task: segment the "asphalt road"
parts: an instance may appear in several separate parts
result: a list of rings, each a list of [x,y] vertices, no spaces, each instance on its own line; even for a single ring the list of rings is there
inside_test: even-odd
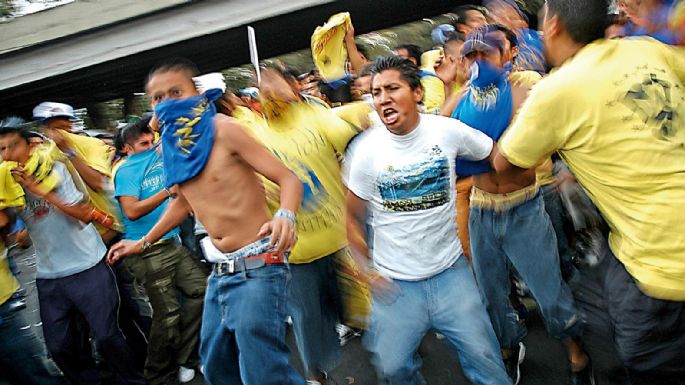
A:
[[[569,382],[564,349],[560,342],[546,335],[543,324],[535,311],[531,311],[528,334],[524,342],[527,348],[527,355],[522,367],[522,385],[564,385]],[[460,384],[469,384],[462,372],[454,349],[444,340],[439,340],[431,331],[421,343],[419,351],[423,361],[423,374],[429,385]],[[334,384],[343,385],[369,385],[376,384],[376,378],[367,353],[363,348],[361,338],[355,338],[343,347],[342,364],[330,374]],[[605,330],[595,328],[586,333],[586,345],[593,359],[598,385],[622,384],[621,372],[617,365],[610,341],[606,338],[611,335]],[[18,277],[27,291],[27,307],[23,311],[30,322],[30,326],[42,337],[41,324],[38,309],[35,284],[35,262],[32,249],[20,251],[13,250],[12,254],[22,271]],[[292,352],[291,360],[297,369],[301,371],[301,366],[297,353],[292,333],[288,333],[288,342]],[[189,384],[197,385],[206,383],[199,376]],[[591,294],[580,292],[576,294],[581,298],[586,298]]]

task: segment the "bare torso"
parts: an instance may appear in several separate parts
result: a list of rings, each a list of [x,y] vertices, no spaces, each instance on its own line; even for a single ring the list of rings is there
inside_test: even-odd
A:
[[[215,118],[215,133],[214,144],[208,161],[201,174],[180,186],[180,190],[198,219],[205,227],[215,246],[224,253],[234,251],[259,239],[257,235],[262,225],[270,219],[262,184],[255,172],[235,151],[228,138],[227,131],[235,128],[236,123],[231,118],[218,114]]]
[[[491,193],[500,194],[507,193],[522,189],[535,183],[536,179],[535,169],[529,169],[527,170],[519,170],[510,172],[505,175],[500,174],[496,174],[494,170],[484,174],[474,175],[473,180],[473,185],[479,189]],[[530,88],[512,85],[513,112],[512,119],[527,96]]]

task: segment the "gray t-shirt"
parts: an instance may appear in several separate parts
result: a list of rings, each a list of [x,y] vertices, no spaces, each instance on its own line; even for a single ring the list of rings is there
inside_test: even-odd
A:
[[[34,245],[37,261],[37,279],[52,279],[64,277],[84,271],[96,265],[106,254],[106,247],[96,229],[92,224],[86,224],[64,213],[46,201],[27,192],[26,197],[26,207],[20,214],[26,225]],[[83,193],[77,189],[71,176],[64,163],[56,162],[54,166],[54,172],[58,173],[62,181],[54,191],[61,200],[68,205],[76,204],[83,199]]]

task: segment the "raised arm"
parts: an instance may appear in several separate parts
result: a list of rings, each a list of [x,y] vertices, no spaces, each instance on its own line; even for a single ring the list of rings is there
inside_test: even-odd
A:
[[[364,58],[358,50],[354,39],[355,33],[354,28],[351,23],[350,27],[347,29],[344,41],[347,50],[350,63],[352,69],[355,73],[361,69],[367,62],[366,58]]]

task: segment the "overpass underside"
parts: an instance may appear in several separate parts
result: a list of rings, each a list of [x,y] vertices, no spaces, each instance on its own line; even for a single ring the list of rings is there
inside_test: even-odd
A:
[[[265,0],[205,0],[191,2],[95,29],[0,54],[0,114],[18,114],[29,116],[32,107],[44,100],[60,101],[79,107],[90,103],[109,100],[143,91],[143,82],[149,68],[161,59],[172,56],[183,56],[195,61],[203,72],[216,71],[250,62],[245,26],[252,25],[256,30],[259,53],[262,58],[272,57],[308,47],[313,30],[335,12],[350,11],[357,34],[364,33],[447,12],[464,1],[450,0],[347,0],[343,1]]]

